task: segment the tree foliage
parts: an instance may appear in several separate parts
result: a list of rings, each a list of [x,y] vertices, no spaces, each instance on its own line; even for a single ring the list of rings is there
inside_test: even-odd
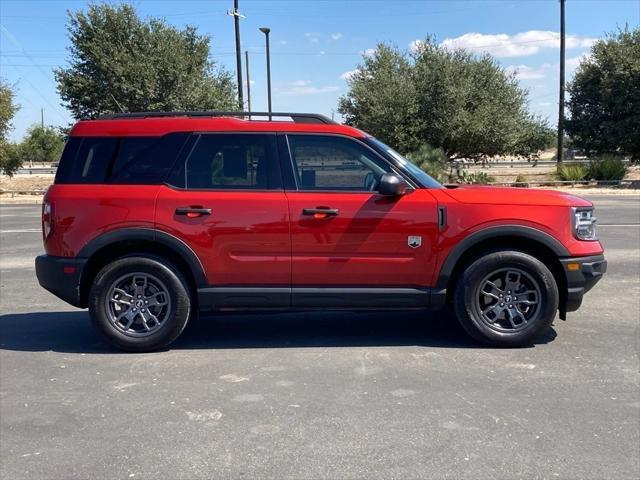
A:
[[[15,166],[14,146],[8,141],[8,135],[12,128],[11,121],[19,107],[15,104],[14,99],[15,94],[11,86],[0,79],[0,172],[12,175],[19,166]]]
[[[349,78],[349,92],[339,100],[339,109],[348,123],[364,129],[405,153],[416,150],[425,143],[443,150],[449,159],[466,158],[481,160],[498,155],[510,155],[534,158],[540,150],[548,146],[552,133],[545,122],[527,111],[527,92],[520,88],[513,74],[508,74],[489,54],[478,57],[464,50],[447,50],[428,38],[412,52],[403,52],[390,45],[379,44],[372,55],[364,55],[362,64]]]
[[[60,131],[53,127],[34,125],[28,130],[26,135],[19,147],[19,153],[22,158],[23,162],[51,162],[58,161],[64,147],[64,138]]]
[[[632,31],[625,29],[594,44],[589,55],[579,66],[573,80],[568,87],[570,98],[567,103],[571,118],[567,122],[566,127],[574,145],[590,154],[609,154],[630,155],[634,160],[640,160],[640,27]]]
[[[106,112],[133,111],[200,110],[207,109],[231,109],[236,105],[234,84],[229,73],[219,68],[209,58],[209,38],[198,34],[195,28],[190,26],[180,30],[159,19],[141,20],[131,5],[112,6],[108,4],[89,5],[87,12],[69,12],[68,30],[71,41],[69,67],[57,69],[55,75],[61,97],[76,118],[92,118]]]

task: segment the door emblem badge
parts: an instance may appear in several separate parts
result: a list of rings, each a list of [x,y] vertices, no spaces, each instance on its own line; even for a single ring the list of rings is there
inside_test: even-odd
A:
[[[420,236],[408,236],[408,246],[412,248],[417,248],[421,246],[422,242],[422,237]]]

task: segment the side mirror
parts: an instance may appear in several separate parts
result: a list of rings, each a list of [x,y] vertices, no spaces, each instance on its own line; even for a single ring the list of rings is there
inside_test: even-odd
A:
[[[378,193],[382,195],[389,196],[402,196],[407,192],[408,186],[407,182],[402,178],[395,174],[391,173],[386,173],[380,177],[378,188]]]

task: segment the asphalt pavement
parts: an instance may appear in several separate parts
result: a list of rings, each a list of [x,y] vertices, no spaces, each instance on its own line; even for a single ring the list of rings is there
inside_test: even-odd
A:
[[[414,313],[302,313],[258,315],[222,315],[195,322],[168,351],[149,354],[124,354],[109,348],[93,330],[86,312],[72,308],[39,287],[33,270],[33,257],[42,251],[38,205],[0,205],[0,479],[315,478],[505,478],[640,478],[640,196],[589,196],[595,202],[609,265],[607,276],[586,296],[581,310],[555,322],[553,331],[530,349],[493,349],[477,347],[451,320]]]

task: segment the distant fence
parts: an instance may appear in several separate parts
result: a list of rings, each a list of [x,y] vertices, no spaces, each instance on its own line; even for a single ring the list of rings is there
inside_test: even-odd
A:
[[[18,169],[16,173],[21,174],[55,174],[57,169],[56,167],[23,167]]]

